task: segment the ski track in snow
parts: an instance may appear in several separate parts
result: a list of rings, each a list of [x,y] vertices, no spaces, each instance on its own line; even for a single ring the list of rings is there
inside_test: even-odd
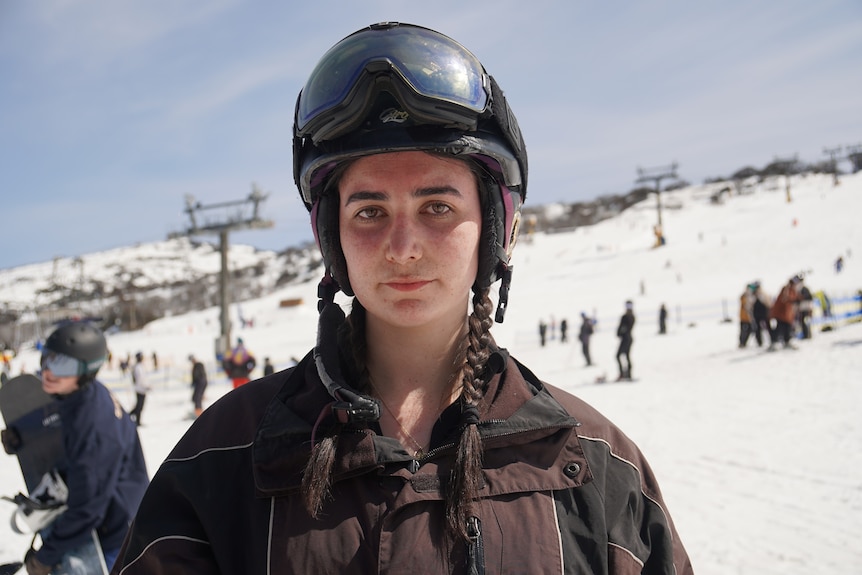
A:
[[[758,278],[773,297],[792,274],[806,269],[809,288],[847,296],[862,287],[862,235],[857,219],[862,205],[862,174],[843,177],[841,186],[832,189],[830,176],[792,179],[793,203],[785,203],[783,189],[730,198],[722,207],[708,204],[708,185],[664,194],[684,207],[664,212],[668,246],[651,250],[654,198],[594,227],[522,240],[515,252],[515,270],[506,323],[493,328],[496,339],[544,380],[582,397],[609,417],[639,444],[654,468],[674,520],[698,574],[862,574],[862,420],[858,413],[862,400],[862,323],[844,324],[830,333],[814,329],[814,339],[794,342],[798,349],[766,352],[749,342],[747,349],[736,348],[738,296],[747,283]],[[156,321],[138,332],[113,335],[108,342],[117,357],[140,350],[158,350],[163,367],[155,373],[140,432],[151,475],[190,423],[189,352],[209,359],[218,326],[216,309]],[[316,325],[315,284],[288,287],[258,300],[242,303],[244,314],[257,317],[256,328],[239,333],[260,361],[268,354],[281,369],[291,356],[301,357],[313,345]],[[637,318],[632,356],[636,383],[593,384],[598,376],[616,379],[616,325],[625,299],[633,299]],[[22,559],[30,537],[15,534],[0,520],[0,563]],[[591,348],[595,366],[585,367],[577,336],[581,310],[599,316]],[[552,317],[569,319],[569,343],[553,340],[539,347],[537,322]],[[24,486],[14,457],[0,456],[0,493],[12,495]],[[114,367],[100,374],[127,407],[134,403],[129,380]],[[210,359],[206,366],[211,380],[207,404],[229,391],[229,384]],[[667,335],[657,335],[657,307],[664,301],[670,313]],[[304,297],[303,307],[278,309],[279,299]],[[23,353],[15,367],[36,365],[34,352]],[[845,256],[846,270],[836,275],[831,264],[840,253]],[[11,504],[0,502],[0,514],[12,511]]]

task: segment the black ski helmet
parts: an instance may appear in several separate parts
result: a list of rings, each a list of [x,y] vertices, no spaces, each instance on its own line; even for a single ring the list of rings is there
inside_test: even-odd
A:
[[[44,350],[51,351],[71,357],[79,361],[79,375],[84,379],[93,379],[107,357],[107,343],[102,331],[86,321],[72,321],[62,325],[49,335],[44,345]]]
[[[338,204],[327,186],[335,168],[344,161],[379,153],[414,150],[438,152],[473,160],[481,169],[480,194],[484,215],[476,288],[484,289],[502,277],[501,298],[503,310],[511,271],[510,260],[518,229],[521,205],[526,195],[527,155],[520,129],[501,89],[476,57],[458,42],[433,30],[411,24],[386,22],[364,28],[339,41],[320,59],[298,97],[295,110],[294,137],[294,177],[301,196],[311,214],[312,226],[327,269],[344,293],[352,295],[338,232]]]

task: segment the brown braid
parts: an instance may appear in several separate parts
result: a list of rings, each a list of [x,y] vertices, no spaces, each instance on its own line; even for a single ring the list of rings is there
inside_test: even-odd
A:
[[[315,518],[319,515],[325,498],[329,496],[334,462],[338,443],[338,436],[342,428],[341,424],[335,426],[329,434],[312,447],[311,456],[305,467],[302,483],[302,491],[306,508],[310,515]],[[338,339],[348,338],[349,348],[354,351],[348,361],[352,361],[350,372],[360,374],[358,389],[363,390],[367,384],[367,371],[365,365],[365,310],[354,297],[352,309],[347,321],[339,329]]]
[[[482,468],[482,442],[476,423],[471,423],[463,426],[450,481],[450,487],[447,499],[447,522],[450,535],[468,540],[467,521],[473,511],[473,504],[483,483]],[[473,302],[474,311],[468,319],[468,331],[466,354],[461,373],[462,392],[461,397],[465,407],[477,407],[483,398],[482,377],[484,367],[490,355],[490,349],[493,305],[490,299],[487,289],[474,293]]]
[[[338,425],[333,434],[325,437],[313,446],[310,458],[305,467],[302,482],[302,490],[305,506],[308,512],[313,518],[317,518],[322,508],[324,499],[330,495],[330,488],[333,466],[337,449]]]

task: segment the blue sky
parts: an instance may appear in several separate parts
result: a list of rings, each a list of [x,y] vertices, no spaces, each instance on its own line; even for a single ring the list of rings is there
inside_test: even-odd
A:
[[[524,132],[530,157],[529,203],[570,202],[626,192],[634,187],[638,169],[679,162],[678,175],[695,184],[710,176],[726,176],[746,165],[762,167],[775,158],[797,155],[808,163],[825,159],[824,148],[862,144],[862,4],[858,0],[592,1],[577,0],[400,2],[380,0],[357,2],[114,0],[17,2],[0,0],[0,263],[0,269],[164,238],[189,224],[183,209],[186,194],[205,204],[244,198],[254,182],[269,195],[262,214],[276,223],[271,230],[233,233],[230,240],[277,250],[311,239],[307,215],[292,184],[291,129],[295,97],[317,60],[333,43],[362,26],[382,20],[413,22],[439,30],[471,48],[504,89]]]

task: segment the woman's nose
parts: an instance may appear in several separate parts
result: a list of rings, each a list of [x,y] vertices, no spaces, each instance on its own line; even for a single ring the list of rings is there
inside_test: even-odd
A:
[[[386,255],[388,260],[398,263],[404,263],[421,258],[422,251],[417,228],[416,223],[406,216],[394,216],[389,231]]]

